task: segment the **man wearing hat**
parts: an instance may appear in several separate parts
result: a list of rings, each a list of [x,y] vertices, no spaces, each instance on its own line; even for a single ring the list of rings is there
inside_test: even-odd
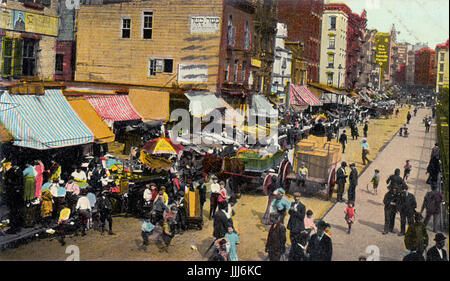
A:
[[[399,198],[398,197],[398,190],[396,186],[395,186],[388,190],[388,191],[385,195],[383,200],[384,206],[385,219],[384,230],[383,234],[386,234],[390,232],[394,232],[395,217],[397,212]]]
[[[96,202],[97,206],[97,210],[98,210],[100,214],[101,230],[103,236],[106,220],[108,221],[109,225],[109,235],[113,235],[114,234],[112,230],[112,215],[111,217],[112,209],[112,205],[110,199],[108,195],[109,191],[109,187],[105,187]]]
[[[406,184],[400,175],[400,169],[396,168],[398,169],[395,169],[394,174],[390,176],[389,177],[386,181],[386,184],[388,184],[388,187],[386,188],[390,189],[394,187],[398,190],[400,190],[406,187]]]
[[[444,249],[446,237],[441,233],[437,233],[435,236],[434,241],[436,242],[435,246],[431,247],[428,251],[427,254],[426,261],[448,261],[447,253],[445,249]]]
[[[309,255],[309,261],[331,261],[332,257],[332,240],[325,231],[330,225],[322,220],[318,222],[317,227],[318,229],[316,234],[312,235],[309,241],[307,252]]]
[[[407,221],[409,226],[413,223],[414,219],[415,210],[417,206],[416,199],[414,195],[412,193],[408,192],[408,188],[406,185],[402,190],[402,191],[399,197],[399,209],[401,226],[401,230],[399,234],[399,236],[401,236],[405,234],[406,224]]]
[[[290,231],[290,235],[291,245],[295,245],[299,242],[300,234],[305,228],[304,221],[306,210],[305,205],[300,202],[301,193],[295,191],[294,195],[294,202],[292,202],[289,211],[290,216],[287,227]]]
[[[358,182],[358,173],[355,167],[355,163],[351,163],[350,166],[351,171],[349,177],[348,199],[348,201],[355,202],[356,190],[356,189]]]
[[[337,170],[336,175],[336,182],[338,186],[337,193],[337,201],[339,202],[343,202],[342,196],[344,192],[347,175],[345,169],[345,168],[347,165],[347,164],[344,160],[341,164],[340,168]]]
[[[341,134],[339,138],[339,142],[341,143],[342,147],[342,153],[345,153],[345,146],[347,142],[347,139],[346,130],[343,130],[343,133]]]

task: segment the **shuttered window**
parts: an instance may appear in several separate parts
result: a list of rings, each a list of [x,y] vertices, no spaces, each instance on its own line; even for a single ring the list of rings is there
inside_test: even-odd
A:
[[[2,57],[1,66],[1,71],[3,75],[8,75],[8,76],[12,75],[12,69],[13,49],[13,39],[9,38],[3,38],[2,45],[1,54],[2,52],[1,59]]]

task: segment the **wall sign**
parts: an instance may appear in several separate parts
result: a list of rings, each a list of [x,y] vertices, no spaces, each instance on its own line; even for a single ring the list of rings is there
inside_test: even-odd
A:
[[[214,16],[190,16],[190,33],[193,34],[215,34],[219,32],[219,29],[220,17]]]
[[[179,64],[178,67],[178,81],[181,82],[205,82],[207,81],[208,73],[208,68],[206,64]]]

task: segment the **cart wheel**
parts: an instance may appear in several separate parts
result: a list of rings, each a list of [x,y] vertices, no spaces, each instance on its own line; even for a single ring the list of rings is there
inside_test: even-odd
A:
[[[292,170],[292,166],[290,162],[288,161],[285,165],[283,169],[283,175],[282,173],[281,183],[285,188],[290,189],[288,188],[290,187],[285,184],[289,184],[289,180],[286,180],[287,176]]]
[[[285,157],[281,162],[279,166],[278,173],[278,177],[281,178],[284,167],[288,161]]]

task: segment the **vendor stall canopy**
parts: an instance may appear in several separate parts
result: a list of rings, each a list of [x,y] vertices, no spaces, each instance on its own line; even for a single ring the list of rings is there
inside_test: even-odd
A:
[[[92,105],[95,110],[101,117],[105,121],[110,125],[115,121],[121,121],[138,120],[143,119],[134,109],[130,104],[129,100],[127,95],[86,95],[85,97],[88,102]]]
[[[262,117],[278,117],[278,112],[272,106],[272,105],[263,95],[259,94],[255,94],[250,97],[252,98],[250,110],[250,114],[255,116]]]
[[[303,106],[322,106],[323,104],[314,94],[308,87],[304,85],[300,86],[300,85],[291,84],[289,90],[289,104]]]
[[[14,139],[13,144],[19,146],[42,150],[84,144],[93,142],[94,138],[93,134],[72,109],[60,90],[52,89],[48,89],[41,95],[16,95],[6,92],[0,93],[0,120],[11,133]]]
[[[189,110],[192,116],[197,117],[202,117],[207,115],[215,109],[225,108],[225,105],[216,97],[214,93],[210,92],[202,91],[187,91],[185,94],[190,101],[189,106]]]
[[[142,149],[153,155],[162,154],[168,154],[177,155],[183,148],[184,147],[180,144],[176,144],[172,142],[169,138],[165,137],[161,137],[148,141],[142,148]]]
[[[170,94],[169,92],[144,89],[130,89],[128,97],[131,103],[131,104],[139,115],[142,116],[144,122],[154,121],[157,120],[161,121],[165,121],[169,119],[170,112],[169,107]]]

